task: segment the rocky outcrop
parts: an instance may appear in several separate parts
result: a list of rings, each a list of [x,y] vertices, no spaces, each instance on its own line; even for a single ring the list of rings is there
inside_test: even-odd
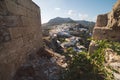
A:
[[[0,0],[0,80],[11,80],[12,77],[21,64],[25,62],[26,61],[26,57],[31,53],[34,53],[38,51],[42,46],[42,37],[40,16],[40,12],[39,8],[36,4],[31,1],[33,0]]]

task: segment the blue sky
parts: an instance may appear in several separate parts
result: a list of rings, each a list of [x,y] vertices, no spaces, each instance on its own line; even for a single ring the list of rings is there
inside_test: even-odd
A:
[[[96,16],[99,14],[103,14],[111,11],[111,10],[113,6],[117,0],[32,0],[39,6],[40,6],[41,9],[42,23],[48,22],[50,19],[60,16],[58,17],[63,17],[65,18],[69,17],[75,20],[81,20],[96,21]]]

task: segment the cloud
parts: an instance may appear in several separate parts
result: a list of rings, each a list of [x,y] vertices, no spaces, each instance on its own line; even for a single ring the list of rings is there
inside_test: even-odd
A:
[[[97,16],[93,17],[92,21],[96,22],[97,18]]]
[[[57,8],[59,7],[55,8],[56,11],[60,11],[61,9],[62,8]]]
[[[68,10],[67,14],[71,16],[76,14],[74,10]]]
[[[82,20],[87,20],[89,16],[87,15],[89,14],[83,14],[79,13],[78,15],[81,21]]]

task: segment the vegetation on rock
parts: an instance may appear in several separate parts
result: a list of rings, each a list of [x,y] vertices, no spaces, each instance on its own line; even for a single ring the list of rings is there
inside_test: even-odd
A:
[[[106,66],[105,63],[105,49],[110,48],[119,54],[120,54],[120,43],[116,42],[113,42],[105,40],[98,40],[100,41],[96,41],[96,43],[98,46],[97,50],[92,54],[87,53],[89,52],[84,52],[78,53],[72,50],[72,48],[69,48],[66,53],[65,56],[66,56],[68,65],[66,69],[65,70],[64,69],[62,73],[63,75],[61,76],[61,80],[114,80],[114,77],[111,71],[111,68],[113,72],[113,70],[110,66]]]

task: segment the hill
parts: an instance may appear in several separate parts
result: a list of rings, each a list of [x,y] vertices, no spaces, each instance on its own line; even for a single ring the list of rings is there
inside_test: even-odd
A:
[[[59,25],[67,23],[80,24],[88,28],[93,29],[93,28],[95,24],[95,22],[93,22],[82,20],[74,20],[70,18],[65,18],[58,17],[54,18],[48,21],[48,23],[46,23],[42,24],[43,28],[44,29],[48,29],[53,28],[53,26]]]

